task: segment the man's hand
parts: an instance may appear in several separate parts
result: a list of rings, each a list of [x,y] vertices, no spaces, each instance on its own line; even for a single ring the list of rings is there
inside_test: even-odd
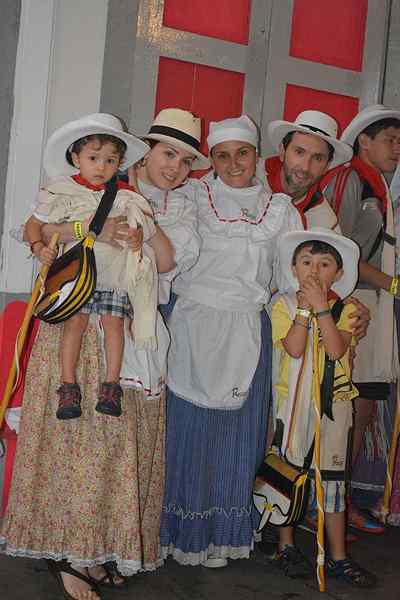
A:
[[[353,297],[350,297],[344,300],[344,304],[351,303],[355,305],[355,310],[349,314],[349,318],[354,320],[352,324],[352,334],[358,343],[366,334],[368,329],[369,323],[371,318],[369,309],[362,303],[358,299]]]

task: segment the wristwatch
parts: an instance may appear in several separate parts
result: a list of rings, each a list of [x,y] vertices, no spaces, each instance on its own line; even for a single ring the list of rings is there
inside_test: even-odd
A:
[[[304,317],[308,319],[311,317],[311,310],[298,307],[296,309],[296,315]]]

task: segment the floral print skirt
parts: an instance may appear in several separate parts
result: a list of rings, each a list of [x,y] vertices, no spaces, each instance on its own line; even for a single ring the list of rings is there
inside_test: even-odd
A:
[[[100,414],[95,409],[99,387],[104,372],[103,353],[95,325],[90,324],[85,334],[77,374],[82,394],[82,417],[64,422],[55,417],[58,403],[57,389],[60,383],[59,348],[63,325],[41,324],[27,369],[22,417],[9,502],[0,533],[0,549],[10,555],[37,558],[67,559],[77,565],[89,566],[115,560],[122,574],[130,575],[140,570],[152,570],[161,564],[159,529],[163,493],[164,471],[165,397],[150,400],[139,390],[125,388],[122,402],[123,412],[120,418]]]

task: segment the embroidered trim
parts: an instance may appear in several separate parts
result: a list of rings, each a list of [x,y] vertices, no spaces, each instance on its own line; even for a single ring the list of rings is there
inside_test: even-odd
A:
[[[261,223],[264,219],[267,213],[271,201],[271,197],[267,198],[267,202],[261,215],[258,219],[251,219],[244,216],[237,218],[226,219],[220,216],[214,204],[212,197],[210,188],[207,182],[203,181],[208,193],[209,205],[213,211],[219,221],[223,223],[231,223],[242,222],[247,223],[253,225],[257,225]],[[246,215],[247,209],[242,209],[242,215]],[[249,214],[249,217],[254,216]]]

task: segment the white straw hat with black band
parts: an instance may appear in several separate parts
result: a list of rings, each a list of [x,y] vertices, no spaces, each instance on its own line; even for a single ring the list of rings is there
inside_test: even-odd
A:
[[[353,149],[346,143],[338,139],[338,124],[332,117],[323,112],[312,110],[307,110],[300,113],[297,117],[294,122],[280,120],[272,121],[268,126],[268,137],[277,151],[279,151],[281,142],[288,133],[293,132],[297,132],[314,135],[324,140],[334,148],[334,155],[328,167],[333,168],[339,165],[350,161],[353,155]]]
[[[203,170],[207,169],[211,166],[209,159],[200,152],[201,138],[201,119],[194,116],[191,112],[177,108],[168,108],[160,111],[157,115],[150,128],[148,133],[141,136],[142,138],[156,140],[170,144],[186,151],[196,157],[193,163],[193,169],[198,170]]]
[[[315,227],[304,231],[299,230],[286,233],[280,238],[278,246],[279,262],[279,269],[280,273],[278,274],[279,292],[283,293],[291,291],[297,292],[299,288],[299,284],[292,271],[292,261],[295,249],[304,242],[319,241],[327,243],[334,247],[341,256],[343,263],[343,275],[339,280],[333,283],[332,289],[341,298],[346,298],[355,288],[358,278],[358,266],[360,254],[360,250],[356,243],[349,238],[328,229]]]
[[[381,104],[367,106],[359,112],[342,133],[341,140],[353,146],[359,134],[363,132],[369,125],[382,120],[391,118],[400,120],[400,111],[389,108]]]
[[[58,129],[49,137],[45,148],[43,160],[43,165],[46,172],[50,177],[56,177],[62,175],[72,175],[76,174],[80,171],[69,163],[66,155],[72,144],[82,138],[92,135],[99,135],[104,134],[113,136],[123,141],[127,146],[125,154],[120,167],[122,169],[126,169],[137,162],[149,152],[150,148],[146,143],[124,130],[121,121],[116,117],[112,115],[104,113],[94,113],[69,122]]]
[[[246,115],[241,115],[240,117],[234,118],[228,118],[218,122],[210,122],[209,130],[209,134],[207,138],[207,142],[210,153],[212,148],[218,144],[229,141],[233,141],[246,142],[258,149],[259,140],[259,136],[257,128],[253,121]]]

